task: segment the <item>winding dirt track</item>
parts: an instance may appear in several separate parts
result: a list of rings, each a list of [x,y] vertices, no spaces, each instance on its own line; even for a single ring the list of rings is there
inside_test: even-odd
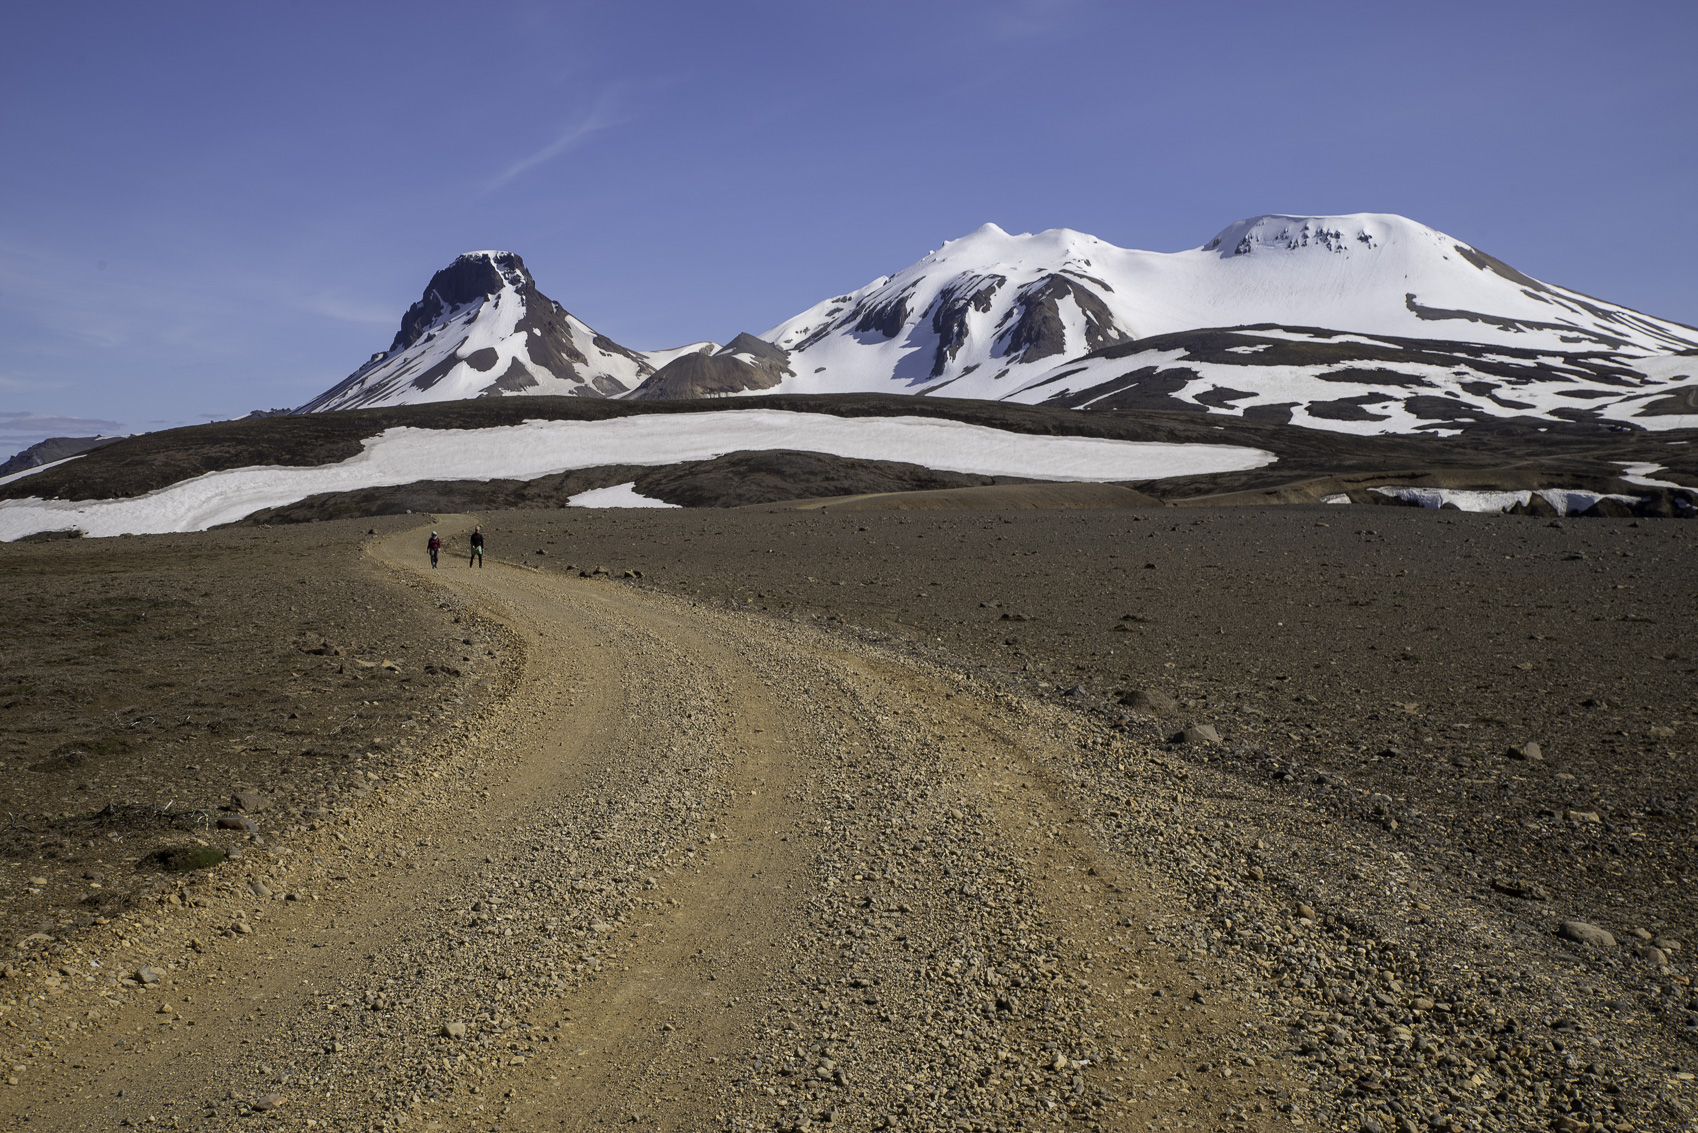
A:
[[[159,988],[96,999],[75,1038],[39,1052],[42,1068],[4,1096],[10,1126],[62,1130],[118,1126],[465,1129],[939,1128],[1132,1127],[1178,1115],[1211,1127],[1260,1128],[1276,1118],[1257,1099],[1285,1089],[1277,1062],[1241,1057],[1248,1007],[1201,955],[1178,957],[1149,943],[1146,928],[1174,912],[1154,878],[1108,848],[1073,766],[1080,746],[1119,743],[940,669],[804,627],[704,607],[605,581],[567,579],[496,561],[480,572],[455,559],[422,573],[416,532],[373,543],[376,565],[437,602],[504,626],[517,660],[500,714],[451,737],[415,770],[295,844],[235,862],[128,942],[176,964]],[[452,546],[471,519],[439,517]],[[1158,994],[1179,985],[1211,989],[1207,997]]]

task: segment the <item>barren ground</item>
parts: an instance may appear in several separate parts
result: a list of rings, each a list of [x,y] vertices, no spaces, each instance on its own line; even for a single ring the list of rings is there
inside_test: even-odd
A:
[[[428,569],[416,520],[383,519],[361,558],[361,523],[0,547],[13,592],[0,702],[13,805],[0,883],[11,954],[0,988],[0,1108],[16,1127],[559,1128],[1377,1128],[1683,1128],[1691,1115],[1691,677],[1694,610],[1689,525],[1298,509],[1007,514],[781,513],[491,513],[492,564]],[[164,874],[151,854],[198,841],[241,853],[207,869]],[[253,833],[210,826],[236,789],[256,791]],[[1173,694],[1176,716],[1130,716],[1117,695],[1135,688]],[[1570,917],[1602,924],[1618,945],[1573,944],[1553,931]],[[1188,719],[1218,726],[1223,744],[1167,743]],[[1505,757],[1529,738],[1545,748],[1538,762]],[[454,548],[472,520],[440,517]]]

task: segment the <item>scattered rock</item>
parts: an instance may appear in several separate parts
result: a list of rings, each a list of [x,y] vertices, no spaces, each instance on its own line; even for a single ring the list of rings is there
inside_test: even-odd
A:
[[[443,1025],[440,1031],[441,1037],[452,1039],[463,1039],[467,1036],[468,1030],[467,1024],[463,1022],[451,1022]]]
[[[136,970],[134,977],[138,982],[149,986],[156,985],[164,979],[166,972],[162,969],[156,967],[144,965]]]
[[[1540,745],[1532,740],[1521,744],[1511,746],[1506,753],[1511,759],[1538,761],[1543,759]]]
[[[1174,738],[1176,742],[1181,742],[1189,744],[1200,743],[1217,744],[1221,742],[1221,738],[1216,728],[1211,724],[1191,722],[1186,724],[1180,733]]]
[[[1641,943],[1633,946],[1631,950],[1634,955],[1657,966],[1663,966],[1668,964],[1668,958],[1663,950],[1650,944]]]
[[[1137,712],[1160,717],[1170,716],[1178,713],[1179,705],[1175,698],[1162,691],[1141,689],[1128,691],[1120,697],[1119,703]]]
[[[1535,883],[1509,878],[1496,878],[1491,881],[1492,888],[1503,894],[1521,899],[1537,901],[1548,901],[1551,895],[1545,888]]]
[[[251,1108],[258,1111],[269,1111],[279,1109],[284,1103],[284,1099],[281,1095],[273,1094],[267,1094],[256,1098],[251,1104]]]
[[[219,817],[216,824],[217,828],[251,833],[256,832],[260,829],[256,821],[244,814],[226,814]]]
[[[1600,927],[1587,922],[1575,921],[1564,921],[1559,928],[1559,936],[1570,941],[1600,947],[1614,947],[1616,943],[1614,936]]]

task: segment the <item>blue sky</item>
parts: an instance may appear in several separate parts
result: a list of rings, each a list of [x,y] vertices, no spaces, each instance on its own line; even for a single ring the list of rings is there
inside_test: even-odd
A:
[[[639,349],[762,331],[822,298],[899,268],[988,220],[1014,231],[1070,226],[1125,246],[1171,251],[1199,245],[1235,218],[1262,213],[1399,212],[1466,240],[1536,276],[1686,323],[1698,323],[1698,66],[1698,4],[1301,4],[990,0],[410,4],[273,2],[17,5],[7,14],[8,62],[0,71],[0,456],[47,434],[161,428],[306,401],[383,347],[432,272],[466,249],[518,250],[545,292],[614,340]]]

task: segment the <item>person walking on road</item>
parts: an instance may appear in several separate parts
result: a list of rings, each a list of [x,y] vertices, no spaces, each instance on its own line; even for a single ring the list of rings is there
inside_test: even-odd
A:
[[[439,552],[442,546],[442,541],[437,531],[432,531],[427,544],[431,566],[435,569],[438,565]]]
[[[480,525],[475,527],[470,537],[471,551],[471,558],[468,565],[475,565],[481,569],[483,565],[485,542]]]

